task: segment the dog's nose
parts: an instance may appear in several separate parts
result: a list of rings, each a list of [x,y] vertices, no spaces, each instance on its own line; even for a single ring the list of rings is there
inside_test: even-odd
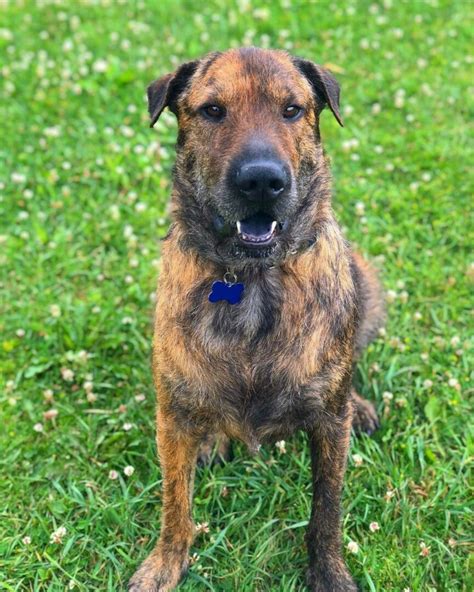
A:
[[[280,162],[272,160],[260,160],[242,163],[235,172],[234,180],[234,184],[238,192],[250,200],[273,200],[283,194],[288,185],[288,176],[283,165]]]

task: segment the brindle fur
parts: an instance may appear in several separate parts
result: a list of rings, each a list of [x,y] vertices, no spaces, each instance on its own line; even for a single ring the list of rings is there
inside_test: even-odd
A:
[[[311,591],[344,592],[358,590],[341,557],[340,499],[351,428],[370,433],[379,425],[374,407],[350,389],[355,358],[380,328],[383,317],[381,293],[375,274],[360,256],[352,253],[334,218],[331,207],[330,173],[319,136],[319,115],[327,105],[339,121],[339,87],[330,74],[318,66],[283,53],[252,48],[211,55],[185,65],[151,85],[148,92],[152,125],[167,105],[178,117],[179,131],[172,203],[173,225],[163,247],[155,326],[153,368],[158,397],[157,436],[164,482],[161,535],[157,546],[130,581],[131,592],[163,592],[174,588],[187,568],[189,547],[193,537],[191,506],[194,469],[200,445],[202,458],[209,457],[213,438],[220,433],[220,456],[226,457],[229,439],[239,439],[255,452],[262,443],[288,437],[298,429],[309,434],[314,488],[312,511],[307,536],[310,560],[306,583]],[[291,166],[292,186],[288,196],[274,207],[276,219],[289,219],[289,225],[272,248],[253,257],[233,237],[220,236],[212,222],[217,214],[227,224],[252,214],[251,206],[236,202],[224,180],[237,155],[247,146],[264,152],[268,145]],[[211,284],[231,268],[245,285],[245,294],[240,305],[212,304],[207,299]],[[210,100],[228,106],[226,123],[210,123],[198,115],[198,108]],[[280,108],[290,101],[306,106],[303,118],[291,124],[280,117]]]

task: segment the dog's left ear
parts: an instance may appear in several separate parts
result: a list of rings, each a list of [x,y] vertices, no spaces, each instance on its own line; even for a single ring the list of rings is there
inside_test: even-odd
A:
[[[297,67],[310,83],[321,110],[327,105],[342,128],[343,124],[339,109],[340,88],[338,83],[329,71],[322,67],[308,60],[297,58],[295,61]]]
[[[196,70],[199,62],[197,61],[188,62],[180,66],[174,73],[170,73],[151,83],[147,88],[148,104],[148,109],[151,121],[150,126],[152,128],[159,118],[162,112],[167,106],[176,114],[177,112],[177,100],[179,96],[185,89],[190,79]]]

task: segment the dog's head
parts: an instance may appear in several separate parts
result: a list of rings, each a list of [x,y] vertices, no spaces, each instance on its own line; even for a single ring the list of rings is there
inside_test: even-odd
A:
[[[324,69],[309,61],[293,57],[282,51],[247,48],[211,54],[202,59],[187,63],[151,84],[148,89],[149,109],[152,127],[166,106],[177,116],[179,128],[173,201],[174,215],[183,228],[186,240],[204,256],[223,264],[235,267],[242,263],[274,264],[281,260],[305,238],[310,239],[314,232],[314,213],[328,195],[328,174],[320,142],[319,115],[327,105],[342,126],[339,110],[339,87],[335,79]]]

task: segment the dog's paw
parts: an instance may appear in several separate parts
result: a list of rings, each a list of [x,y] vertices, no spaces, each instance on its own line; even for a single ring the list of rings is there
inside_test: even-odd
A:
[[[351,397],[353,408],[353,416],[352,427],[356,435],[364,433],[370,436],[380,427],[380,422],[374,406],[371,402],[361,397],[354,391],[351,393]]]
[[[222,433],[217,435],[210,435],[201,443],[197,458],[197,464],[201,467],[207,466],[220,465],[231,460],[232,456],[232,449],[230,439]]]
[[[181,560],[172,556],[165,558],[159,553],[154,552],[145,560],[137,571],[132,577],[129,582],[128,587],[128,592],[168,592],[174,590],[180,581],[186,574],[188,567],[188,560]]]
[[[329,568],[325,569],[316,569],[310,568],[307,572],[307,587],[310,592],[358,592],[359,588],[344,565],[337,565],[333,569]]]

